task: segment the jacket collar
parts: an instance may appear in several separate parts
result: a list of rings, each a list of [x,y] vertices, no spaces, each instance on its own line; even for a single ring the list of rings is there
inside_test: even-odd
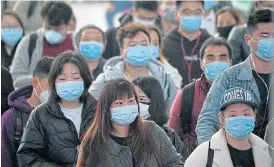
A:
[[[240,72],[237,78],[239,80],[251,80],[253,79],[252,70],[251,59],[251,55],[242,63],[242,67]]]
[[[95,112],[95,110],[97,102],[93,96],[88,93],[87,97],[84,101],[83,103],[82,118],[83,122],[84,120],[88,120],[91,117],[93,117],[94,113],[91,112]],[[49,111],[50,112],[56,116],[63,118],[65,118],[64,114],[61,111],[60,107],[58,103],[54,97],[50,96],[48,101],[47,102],[47,107]]]
[[[211,137],[211,149],[215,150],[214,157],[214,163],[218,163],[218,166],[227,167],[233,167],[231,157],[230,159],[230,154],[229,150],[227,146],[227,142],[224,133],[225,135],[225,129],[221,129]],[[249,135],[249,139],[252,145],[253,154],[254,158],[255,166],[258,167],[266,167],[271,166],[268,164],[271,164],[271,159],[268,153],[268,148],[269,146],[261,139],[257,136],[253,134]]]

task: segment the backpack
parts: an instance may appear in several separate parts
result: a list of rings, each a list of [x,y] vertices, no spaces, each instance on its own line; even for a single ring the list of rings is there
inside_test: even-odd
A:
[[[23,132],[23,124],[22,111],[19,110],[13,107],[11,107],[13,112],[13,116],[14,130],[15,133],[14,134],[15,144],[17,149],[19,147]]]
[[[192,113],[194,97],[194,93],[196,80],[193,81],[193,82],[187,85],[183,88],[182,99],[182,103],[181,110],[179,115],[181,122],[182,131],[185,135],[185,133],[189,133],[191,130]]]
[[[29,47],[28,46],[29,61],[29,66],[31,64],[31,60],[34,49],[36,45],[36,41],[38,37],[38,34],[35,32],[34,32],[30,34]]]

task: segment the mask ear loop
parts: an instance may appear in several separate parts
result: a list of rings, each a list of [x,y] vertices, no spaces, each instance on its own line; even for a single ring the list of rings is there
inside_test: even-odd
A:
[[[252,65],[253,65],[256,75],[259,77],[264,84],[267,90],[267,94],[266,105],[264,112],[264,116],[263,119],[262,124],[258,132],[259,135],[261,131],[263,126],[263,122],[264,122],[266,118],[266,114],[268,106],[269,100],[270,90],[272,86],[271,81],[270,84],[269,89],[267,85],[260,75],[257,73],[255,64],[252,58],[252,55],[251,57]],[[272,76],[271,79],[269,80],[272,80]]]

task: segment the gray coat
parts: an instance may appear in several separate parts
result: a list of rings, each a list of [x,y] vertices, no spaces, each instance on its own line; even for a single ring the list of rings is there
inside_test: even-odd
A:
[[[250,54],[250,50],[249,46],[245,43],[244,37],[247,33],[248,34],[246,25],[238,25],[240,26],[236,26],[232,29],[228,38],[228,42],[231,46],[232,50],[232,64],[234,65],[243,62]]]
[[[36,45],[33,51],[31,59],[31,62],[29,62],[29,55],[28,51],[30,39],[30,34],[29,34],[22,38],[22,39],[18,45],[10,70],[11,73],[13,78],[15,88],[18,88],[25,85],[32,84],[31,81],[33,76],[33,72],[36,65],[41,58],[42,58],[43,48],[44,29],[40,27],[37,31],[38,36],[36,41]]]
[[[155,146],[155,148],[161,162],[162,167],[182,167],[183,165],[180,159],[180,155],[176,151],[171,142],[171,141],[163,130],[155,123],[151,121],[144,121],[147,128],[147,135],[152,136],[152,142]],[[130,149],[126,146],[122,146],[115,142],[113,139],[109,138],[104,150],[99,153],[98,157],[103,157],[99,161],[98,167],[131,167],[133,166],[132,162],[132,158]],[[157,161],[152,155],[144,153],[144,160],[140,162],[137,162],[136,166],[141,167],[158,167]],[[79,154],[81,157],[81,150]],[[86,161],[83,166],[85,166]]]
[[[108,60],[104,66],[103,73],[100,74],[97,78],[92,84],[89,90],[92,95],[97,99],[98,99],[100,93],[105,84],[108,80],[120,78],[125,78],[124,71],[125,63],[122,57],[121,56],[117,56]],[[156,60],[149,61],[148,68],[152,76],[158,79],[158,80],[162,86],[164,93],[167,105],[168,113],[172,104],[177,92],[177,88],[175,86],[174,82],[171,78],[170,73],[165,72],[164,68],[160,62]]]

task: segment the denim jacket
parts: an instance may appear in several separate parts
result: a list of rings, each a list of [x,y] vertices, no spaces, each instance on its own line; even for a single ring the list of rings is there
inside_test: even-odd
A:
[[[253,78],[251,60],[250,55],[245,61],[226,70],[217,76],[213,83],[208,93],[201,112],[199,116],[197,124],[196,129],[198,144],[208,141],[214,133],[218,131],[219,127],[218,113],[221,111],[219,109],[220,105],[220,100],[224,91],[234,87],[240,87],[250,91],[253,95],[257,103],[260,103],[260,94],[255,79]]]

